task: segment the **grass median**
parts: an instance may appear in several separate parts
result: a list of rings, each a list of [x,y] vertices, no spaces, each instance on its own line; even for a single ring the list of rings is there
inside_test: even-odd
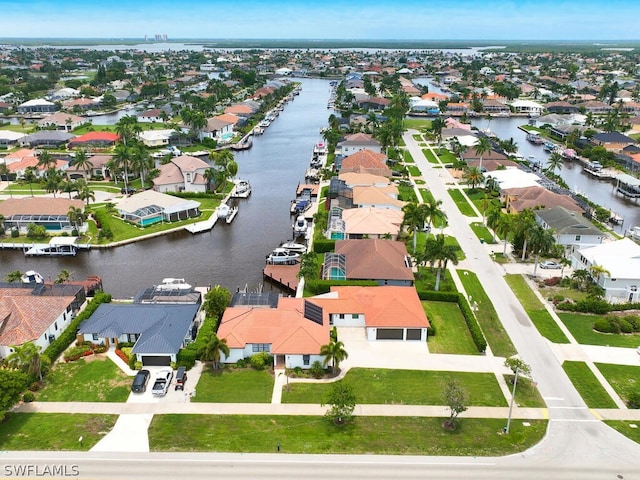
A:
[[[258,416],[240,415],[230,416],[210,415],[155,415],[149,428],[149,442],[151,451],[204,451],[258,453],[276,453],[279,444],[281,453],[302,454],[356,454],[494,456],[513,454],[530,448],[543,438],[548,421],[530,419],[526,427],[521,420],[512,422],[509,435],[500,434],[505,424],[505,419],[461,419],[458,430],[454,432],[448,432],[441,427],[442,418],[415,417],[355,417],[351,423],[342,427],[335,426],[321,416]]]
[[[470,217],[474,217],[478,216],[471,205],[467,200],[461,191],[457,189],[450,189],[447,191],[456,204],[460,212],[464,215]]]
[[[616,408],[618,407],[598,380],[595,375],[589,368],[585,362],[575,361],[565,361],[562,365],[562,367],[588,407],[591,408]]]

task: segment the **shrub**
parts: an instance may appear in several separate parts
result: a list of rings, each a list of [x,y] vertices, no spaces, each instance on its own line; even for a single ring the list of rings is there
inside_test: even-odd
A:
[[[335,250],[335,240],[331,239],[322,238],[314,239],[313,248],[314,253],[322,253],[331,252]]]
[[[136,368],[136,363],[138,363],[136,355],[130,355],[129,358],[128,362],[127,362],[130,369],[134,370],[138,370]]]
[[[118,357],[126,363],[128,364],[129,360],[129,359],[120,349],[116,349],[115,352]]]
[[[108,349],[106,345],[104,344],[96,344],[98,345],[94,345],[93,348],[94,353],[98,354],[101,353],[105,353],[107,350]]]
[[[486,340],[478,323],[476,318],[468,304],[467,300],[463,294],[459,293],[458,296],[458,304],[462,314],[468,327],[473,340],[479,352],[485,352],[487,345]]]
[[[294,374],[298,377],[302,376],[303,372],[303,369],[299,366],[295,366],[293,370]]]
[[[417,293],[420,299],[426,301],[438,301],[456,303],[459,301],[458,293],[454,292],[437,291],[429,290],[418,290]]]
[[[272,364],[272,357],[266,352],[259,352],[259,353],[252,355],[249,360],[251,367],[257,370],[262,370]]]
[[[619,333],[619,329],[618,325],[612,322],[610,318],[600,318],[595,321],[594,326],[594,330],[604,333]]]
[[[42,386],[40,382],[38,381],[36,381],[30,384],[32,385],[29,386],[29,390],[33,392],[35,392],[39,391]]]
[[[626,402],[628,407],[632,409],[640,409],[640,392],[638,391],[634,391],[629,394]]]
[[[35,399],[35,395],[32,391],[28,391],[24,393],[22,398],[25,403],[30,403],[34,401]]]
[[[90,345],[79,345],[81,346],[76,346],[68,349],[64,354],[64,361],[73,361],[77,360],[83,356],[89,355],[93,353],[91,349]]]
[[[561,281],[561,278],[559,277],[552,277],[548,278],[545,278],[543,281],[544,285],[549,286],[554,286],[558,285]]]
[[[246,368],[247,364],[247,360],[243,358],[238,360],[235,365],[238,368]]]
[[[629,334],[629,333],[633,333],[633,327],[631,323],[624,318],[620,318],[619,320],[618,318],[618,324],[621,332]]]
[[[176,363],[176,367],[183,366],[188,370],[192,368],[195,364],[196,358],[196,350],[188,348],[184,348],[179,351],[177,355],[177,359]],[[193,343],[188,346],[194,345]]]
[[[314,361],[310,368],[310,373],[313,377],[317,379],[321,378],[324,374],[325,370],[322,364],[319,360],[315,360],[317,361]]]
[[[14,238],[18,238],[20,234],[19,231],[19,230],[14,228],[14,229],[11,230],[11,237]]]
[[[135,361],[133,370],[138,370],[142,369],[142,365],[143,366],[141,361]],[[170,362],[172,363],[171,367],[174,371],[175,369],[175,362]]]
[[[430,324],[430,325],[427,330],[427,337],[432,337],[436,336],[437,332],[437,330],[435,325],[431,319]]]

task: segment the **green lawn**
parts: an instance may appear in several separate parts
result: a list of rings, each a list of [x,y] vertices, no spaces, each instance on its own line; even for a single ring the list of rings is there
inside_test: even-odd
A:
[[[493,241],[493,236],[489,229],[480,222],[472,222],[470,225],[471,228],[480,241],[488,244],[492,244],[497,243]]]
[[[595,363],[596,366],[604,376],[612,387],[625,403],[628,403],[628,398],[631,393],[640,393],[640,366],[617,365],[611,364]]]
[[[91,448],[113,428],[118,416],[102,414],[98,415],[86,414],[35,413],[9,413],[6,420],[0,424],[0,450],[5,451],[48,450],[74,450],[87,451]],[[78,440],[79,436],[84,438],[81,446]]]
[[[279,443],[281,453],[298,454],[369,454],[414,455],[498,456],[524,451],[541,441],[546,431],[547,421],[529,420],[530,426],[526,428],[521,420],[512,422],[509,435],[499,435],[505,424],[505,419],[462,419],[456,432],[447,432],[441,426],[442,418],[412,417],[355,417],[352,423],[339,428],[322,417],[314,416],[273,416],[245,415],[230,416],[210,415],[174,415],[155,415],[149,428],[150,451],[262,452],[275,453]]]
[[[615,421],[609,420],[604,422],[605,423],[630,439],[640,444],[640,428],[637,427],[639,422],[629,421]],[[637,426],[634,428],[631,427],[632,424]]]
[[[522,275],[518,274],[510,274],[505,276],[506,281],[526,311],[529,317],[538,330],[540,334],[549,340],[554,343],[569,343],[569,341],[554,319],[531,289]]]
[[[213,372],[208,366],[202,374],[196,388],[197,395],[191,401],[200,402],[231,403],[270,403],[272,397],[274,381],[272,374],[266,370],[261,371],[248,368],[241,369],[227,368]]]
[[[422,151],[424,155],[428,162],[436,165],[440,165],[440,163],[433,152],[429,149],[425,147]]]
[[[447,302],[423,301],[422,304],[428,319],[431,324],[436,330],[436,335],[428,337],[428,348],[431,353],[469,355],[474,355],[479,353],[472,339],[467,326],[457,303]]]
[[[479,406],[507,406],[506,401],[493,374],[487,373],[378,369],[354,368],[349,371],[343,381],[352,386],[357,403],[368,404],[444,405],[445,401],[442,395],[443,386],[450,379],[457,379],[468,395],[468,405]],[[305,403],[320,404],[331,387],[331,384],[301,383],[291,383],[288,392],[283,390],[282,403]]]
[[[435,268],[425,267],[418,267],[418,273],[416,274],[415,283],[416,288],[420,290],[434,290],[436,281],[437,270]],[[457,290],[455,285],[451,276],[444,268],[441,273],[439,288],[440,291],[449,291],[456,292]]]
[[[474,189],[468,188],[463,190],[469,199],[476,207],[482,213],[484,200],[487,195],[486,190],[479,188]],[[499,198],[495,197],[489,197],[490,201],[490,205],[487,207],[487,211],[493,206],[500,208],[501,206]]]
[[[415,162],[411,154],[408,150],[404,150],[402,154],[403,161],[406,163],[415,163]]]
[[[585,362],[575,361],[565,361],[562,365],[564,370],[574,385],[589,408],[617,408],[615,403],[590,369]]]
[[[493,305],[479,281],[475,273],[467,270],[458,270],[459,277],[463,285],[468,296],[472,298],[471,303],[476,302],[478,307],[477,313],[475,312],[477,320],[494,355],[502,357],[509,357],[517,353],[508,335],[500,321]]]
[[[457,189],[450,189],[447,191],[456,204],[461,213],[466,216],[473,217],[478,216],[472,207],[461,192]]]
[[[431,120],[427,119],[423,119],[413,118],[409,119],[405,118],[403,121],[403,128],[406,129],[423,130],[427,130],[431,128]]]
[[[45,378],[45,385],[43,389],[36,393],[36,401],[67,402],[71,401],[92,402],[125,402],[129,396],[132,379],[126,375],[108,358],[97,358],[87,361],[83,359],[67,363],[59,363],[55,365]]]
[[[412,177],[421,177],[422,175],[422,173],[418,167],[414,165],[408,165],[407,168],[409,172]]]
[[[640,335],[636,334],[611,334],[601,333],[593,330],[594,323],[599,317],[595,315],[590,315],[574,313],[558,313],[559,317],[574,337],[580,344],[635,348],[640,344]]]
[[[449,151],[445,149],[442,149],[442,153],[438,154],[441,162],[445,164],[455,163],[457,159],[455,155]]]
[[[399,193],[398,198],[399,199],[406,202],[416,202],[418,201],[413,185],[399,185],[398,188]]]
[[[545,403],[536,386],[530,379],[519,376],[516,387],[515,404],[523,408],[545,408]],[[513,391],[513,382],[515,375],[511,374],[507,375],[503,375],[510,391]]]

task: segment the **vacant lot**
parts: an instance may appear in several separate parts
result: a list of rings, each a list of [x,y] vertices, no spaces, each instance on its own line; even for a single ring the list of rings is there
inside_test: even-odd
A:
[[[431,353],[442,353],[447,354],[470,355],[479,354],[479,353],[472,339],[467,326],[457,303],[449,302],[444,302],[426,301],[421,303],[429,320],[436,333],[428,338],[428,348]]]
[[[274,382],[272,374],[266,370],[256,370],[249,368],[238,369],[232,368],[221,369],[214,372],[208,367],[202,374],[196,388],[197,395],[191,401],[200,402],[231,403],[267,403],[271,401]]]

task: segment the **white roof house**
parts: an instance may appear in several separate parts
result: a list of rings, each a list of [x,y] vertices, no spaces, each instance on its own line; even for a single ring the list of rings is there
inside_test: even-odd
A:
[[[176,134],[175,130],[169,129],[164,129],[160,130],[145,130],[141,132],[137,135],[144,145],[148,147],[152,147],[168,145],[171,137]]]
[[[535,186],[540,186],[539,181],[539,177],[533,173],[524,171],[517,168],[508,168],[504,170],[495,170],[485,176],[485,182],[488,177],[492,177],[497,183],[500,190],[504,190],[512,188],[519,188]]]
[[[526,113],[534,115],[540,115],[544,108],[541,104],[530,100],[516,99],[510,104],[517,113]]]
[[[171,221],[182,220],[200,215],[199,209],[200,203],[193,200],[189,200],[151,190],[147,190],[123,199],[116,206],[119,213],[124,219],[144,226],[163,221]]]
[[[593,267],[601,267],[607,271],[596,278],[597,283],[605,290],[605,299],[612,303],[640,302],[640,246],[628,238],[624,239],[608,242],[595,246],[578,250],[573,254],[572,265],[574,269],[584,269],[589,270]]]

